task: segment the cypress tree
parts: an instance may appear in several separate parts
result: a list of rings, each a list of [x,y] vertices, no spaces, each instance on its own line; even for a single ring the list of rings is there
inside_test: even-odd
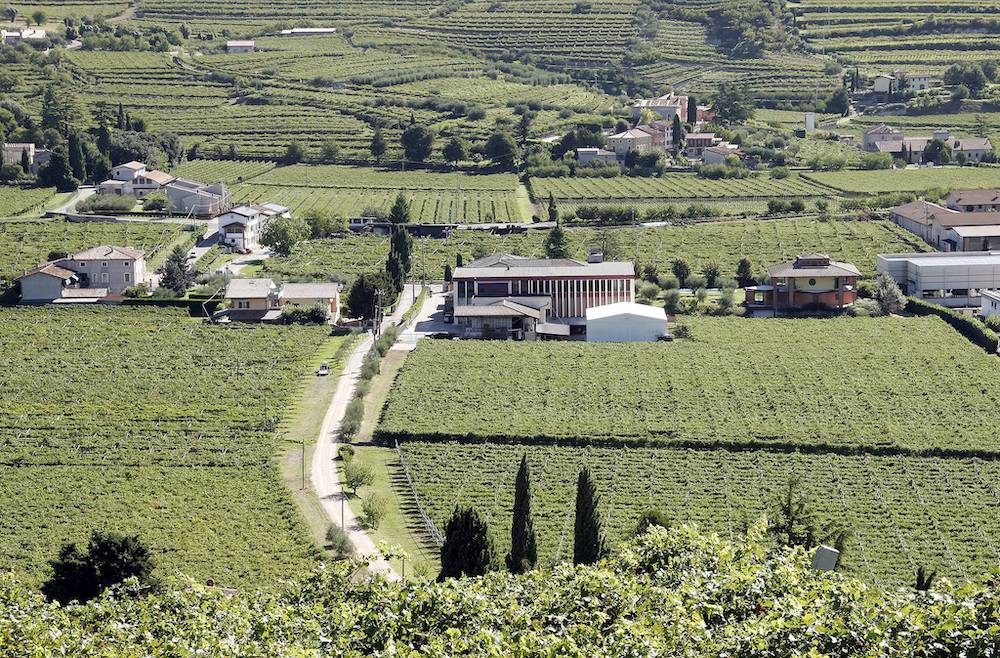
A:
[[[697,125],[697,99],[692,95],[688,95],[687,108],[687,122],[693,126]]]
[[[550,191],[548,203],[548,207],[547,211],[548,217],[548,221],[553,222],[558,222],[558,212],[556,204],[553,193]]]
[[[412,239],[407,231],[401,228],[396,228],[393,233],[390,242],[390,253],[394,254],[398,257],[404,273],[409,273],[412,267]]]
[[[525,455],[523,455],[515,483],[515,492],[511,533],[511,550],[506,559],[507,568],[513,573],[522,573],[533,568],[537,560],[537,549],[531,509],[530,471]]]
[[[122,104],[120,101],[118,108],[116,120],[116,125],[119,130],[124,130],[126,127],[126,115]]]
[[[607,553],[598,510],[599,501],[589,468],[585,467],[578,473],[574,533],[574,564],[592,564],[604,557]]]
[[[492,566],[494,558],[494,551],[487,524],[473,508],[461,508],[456,507],[446,526],[445,541],[441,548],[441,562],[442,568],[437,580],[442,581],[448,577],[477,576],[485,574]]]
[[[680,115],[675,115],[673,119],[672,130],[672,140],[675,151],[679,150],[680,148],[683,137],[683,129],[681,124]]]
[[[30,159],[27,147],[22,150],[20,161],[20,165],[22,169],[25,174],[30,174],[31,164]]]
[[[68,154],[73,176],[80,181],[84,181],[87,178],[86,173],[85,158],[80,138],[77,132],[70,132],[68,139]]]

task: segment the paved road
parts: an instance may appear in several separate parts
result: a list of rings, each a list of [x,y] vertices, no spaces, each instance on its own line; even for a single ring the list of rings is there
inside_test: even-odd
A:
[[[230,275],[239,275],[242,270],[245,266],[268,258],[271,254],[270,250],[266,248],[262,248],[247,255],[240,255],[228,264],[220,268],[219,271]]]
[[[393,349],[411,351],[415,348],[418,340],[430,334],[455,331],[455,325],[444,322],[444,310],[446,294],[444,293],[442,285],[430,285],[428,293],[419,312],[415,316],[413,321],[401,334]],[[403,292],[412,299],[411,287],[409,287]]]
[[[341,375],[333,398],[323,421],[313,456],[311,478],[314,489],[331,522],[346,529],[357,553],[366,556],[372,556],[369,566],[370,571],[383,574],[388,580],[399,580],[400,576],[386,559],[381,556],[374,543],[355,514],[345,502],[345,494],[341,487],[340,476],[335,461],[340,444],[339,428],[348,404],[353,397],[363,361],[373,345],[370,333],[352,352]],[[396,323],[412,303],[412,296],[405,293],[402,301],[394,314],[383,319],[383,327]]]
[[[74,212],[77,204],[95,194],[97,189],[93,186],[81,186],[69,199],[60,206],[51,210],[52,213],[67,214]]]

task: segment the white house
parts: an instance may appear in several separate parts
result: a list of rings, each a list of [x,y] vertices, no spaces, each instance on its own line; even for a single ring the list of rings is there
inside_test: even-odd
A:
[[[228,54],[251,53],[255,51],[255,41],[251,40],[232,40],[226,42],[226,49]]]
[[[61,298],[64,290],[78,283],[78,279],[75,272],[51,263],[47,263],[24,273],[18,280],[20,288],[20,298],[22,302],[29,303],[51,302]]]
[[[947,198],[946,204],[949,209],[967,212],[1000,212],[1000,189],[983,189],[981,190],[956,190],[951,192]]]
[[[647,342],[654,341],[667,334],[667,318],[664,308],[629,302],[621,302],[586,308],[586,341],[591,342]]]
[[[980,315],[984,320],[990,317],[1000,315],[1000,291],[985,290],[981,292],[982,303],[981,301]]]
[[[27,28],[23,30],[0,30],[0,41],[8,45],[16,45],[24,41],[41,41],[48,37],[47,33],[44,29],[34,28]]]
[[[895,93],[898,89],[898,81],[896,76],[888,74],[881,74],[876,76],[873,82],[873,91],[876,93]]]
[[[141,199],[173,182],[175,177],[165,172],[157,170],[147,170],[146,165],[136,160],[113,167],[111,179],[101,182],[98,186],[98,193],[103,194],[111,194],[119,196],[130,196]]]
[[[914,91],[920,91],[930,89],[930,81],[931,79],[929,75],[921,74],[909,74],[906,79],[908,89]]]
[[[240,250],[259,248],[261,232],[269,219],[279,216],[289,217],[289,209],[276,204],[251,205],[242,205],[229,210],[218,217],[219,230],[223,243],[230,245]]]
[[[640,152],[651,150],[653,147],[653,135],[646,131],[635,128],[610,136],[607,139],[609,150],[622,157],[631,151]]]
[[[678,95],[671,92],[663,96],[653,99],[638,99],[631,107],[633,120],[638,120],[641,116],[643,110],[648,110],[670,123],[675,116],[680,115],[681,121],[686,121],[687,115],[688,96]]]
[[[602,148],[590,147],[585,147],[576,149],[578,164],[587,164],[593,162],[604,162],[617,163],[618,159],[617,155],[614,151],[610,151]]]

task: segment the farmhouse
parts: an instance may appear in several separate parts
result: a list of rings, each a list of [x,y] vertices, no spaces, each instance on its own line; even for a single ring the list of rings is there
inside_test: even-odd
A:
[[[798,310],[817,308],[845,309],[853,305],[857,296],[857,280],[861,275],[859,270],[852,264],[834,261],[826,254],[805,254],[797,257],[793,263],[772,265],[767,268],[771,285],[748,286],[745,290],[745,301],[749,309]]]
[[[308,306],[320,306],[326,310],[329,318],[336,322],[340,317],[340,284],[336,283],[287,283],[282,286],[278,296],[278,305],[283,306],[287,305]]]
[[[618,158],[615,152],[600,148],[587,147],[577,149],[577,159],[580,164],[587,164],[591,162],[605,162],[618,163]]]
[[[727,158],[731,155],[739,156],[740,151],[738,146],[725,142],[704,149],[702,156],[704,164],[724,164]]]
[[[986,290],[1000,290],[1000,251],[978,251],[955,253],[914,253],[877,255],[877,269],[879,273],[888,272],[898,284],[904,293],[934,303],[951,307],[977,307],[981,305],[981,291]]]
[[[202,217],[212,217],[229,210],[232,206],[231,196],[223,184],[207,185],[199,182],[178,178],[163,188],[169,198],[173,211],[177,213]]]
[[[239,250],[256,249],[260,247],[259,239],[262,231],[268,220],[277,216],[286,217],[290,216],[288,208],[275,204],[252,205],[242,205],[229,210],[218,217],[219,231],[223,242],[234,247]]]
[[[980,315],[984,320],[993,316],[1000,316],[1000,291],[984,290],[981,293],[981,298]]]
[[[21,165],[24,157],[27,156],[28,166],[28,173],[37,173],[39,167],[47,161],[51,154],[51,150],[38,148],[32,143],[4,143],[2,147],[2,164],[10,164]]]
[[[664,308],[628,302],[622,302],[592,307],[586,309],[586,342],[647,342],[654,341],[667,334],[667,318]]]
[[[987,250],[1000,246],[1000,216],[995,212],[970,212],[955,210],[922,200],[918,200],[890,209],[890,220],[920,237],[929,244],[944,251],[968,251]]]
[[[228,54],[251,53],[255,51],[255,41],[251,40],[232,40],[226,42],[226,49]]]
[[[11,31],[5,30],[0,30],[0,41],[5,44],[15,46],[22,42],[42,41],[48,37],[46,30],[37,28],[27,28],[23,30],[15,30]]]
[[[924,149],[933,139],[941,140],[951,149],[953,161],[963,159],[967,162],[979,162],[994,150],[989,138],[973,137],[958,138],[951,136],[947,129],[937,129],[929,136],[906,137],[902,131],[882,124],[865,132],[863,144],[866,151],[891,154],[894,159],[900,159],[912,164],[924,164]]]
[[[153,192],[158,191],[175,180],[174,176],[158,170],[147,170],[146,165],[140,162],[133,161],[113,167],[111,179],[101,182],[98,186],[98,193],[103,194],[111,194],[119,196],[131,196],[141,199]]]
[[[640,118],[643,110],[648,110],[658,115],[667,122],[672,122],[675,115],[680,115],[682,121],[686,119],[687,111],[688,97],[686,96],[670,93],[654,99],[638,99],[632,106],[632,114],[633,120],[638,121]]]
[[[610,135],[607,139],[609,149],[619,156],[624,156],[630,152],[643,152],[653,149],[653,135],[646,131],[634,128],[617,134]]]
[[[591,307],[620,302],[634,302],[635,269],[630,262],[605,262],[599,254],[592,255],[586,262],[569,259],[536,259],[504,254],[499,254],[479,259],[454,271],[452,285],[452,302],[456,322],[466,337],[508,338],[531,340],[542,337],[582,336],[586,330],[586,310]]]
[[[645,132],[651,136],[652,140],[652,146],[666,150],[672,138],[672,125],[665,121],[655,121],[648,124],[637,125],[634,129]]]
[[[46,302],[96,300],[111,295],[120,295],[126,289],[146,280],[144,252],[130,248],[102,245],[41,265],[19,277],[22,301],[35,303]]]
[[[1000,189],[986,189],[982,190],[964,190],[952,191],[947,198],[946,204],[949,209],[966,212],[995,212],[1000,211]]]

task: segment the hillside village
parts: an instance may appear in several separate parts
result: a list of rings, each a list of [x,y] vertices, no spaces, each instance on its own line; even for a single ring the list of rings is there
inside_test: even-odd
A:
[[[415,655],[926,655],[988,655],[996,643],[1000,446],[990,432],[1000,406],[1000,83],[993,42],[1000,11],[963,4],[908,14],[877,0],[858,5],[743,3],[395,3],[391,15],[369,2],[231,6],[150,0],[89,6],[14,3],[0,11],[0,391],[0,508],[0,655],[387,655],[404,647]]]

